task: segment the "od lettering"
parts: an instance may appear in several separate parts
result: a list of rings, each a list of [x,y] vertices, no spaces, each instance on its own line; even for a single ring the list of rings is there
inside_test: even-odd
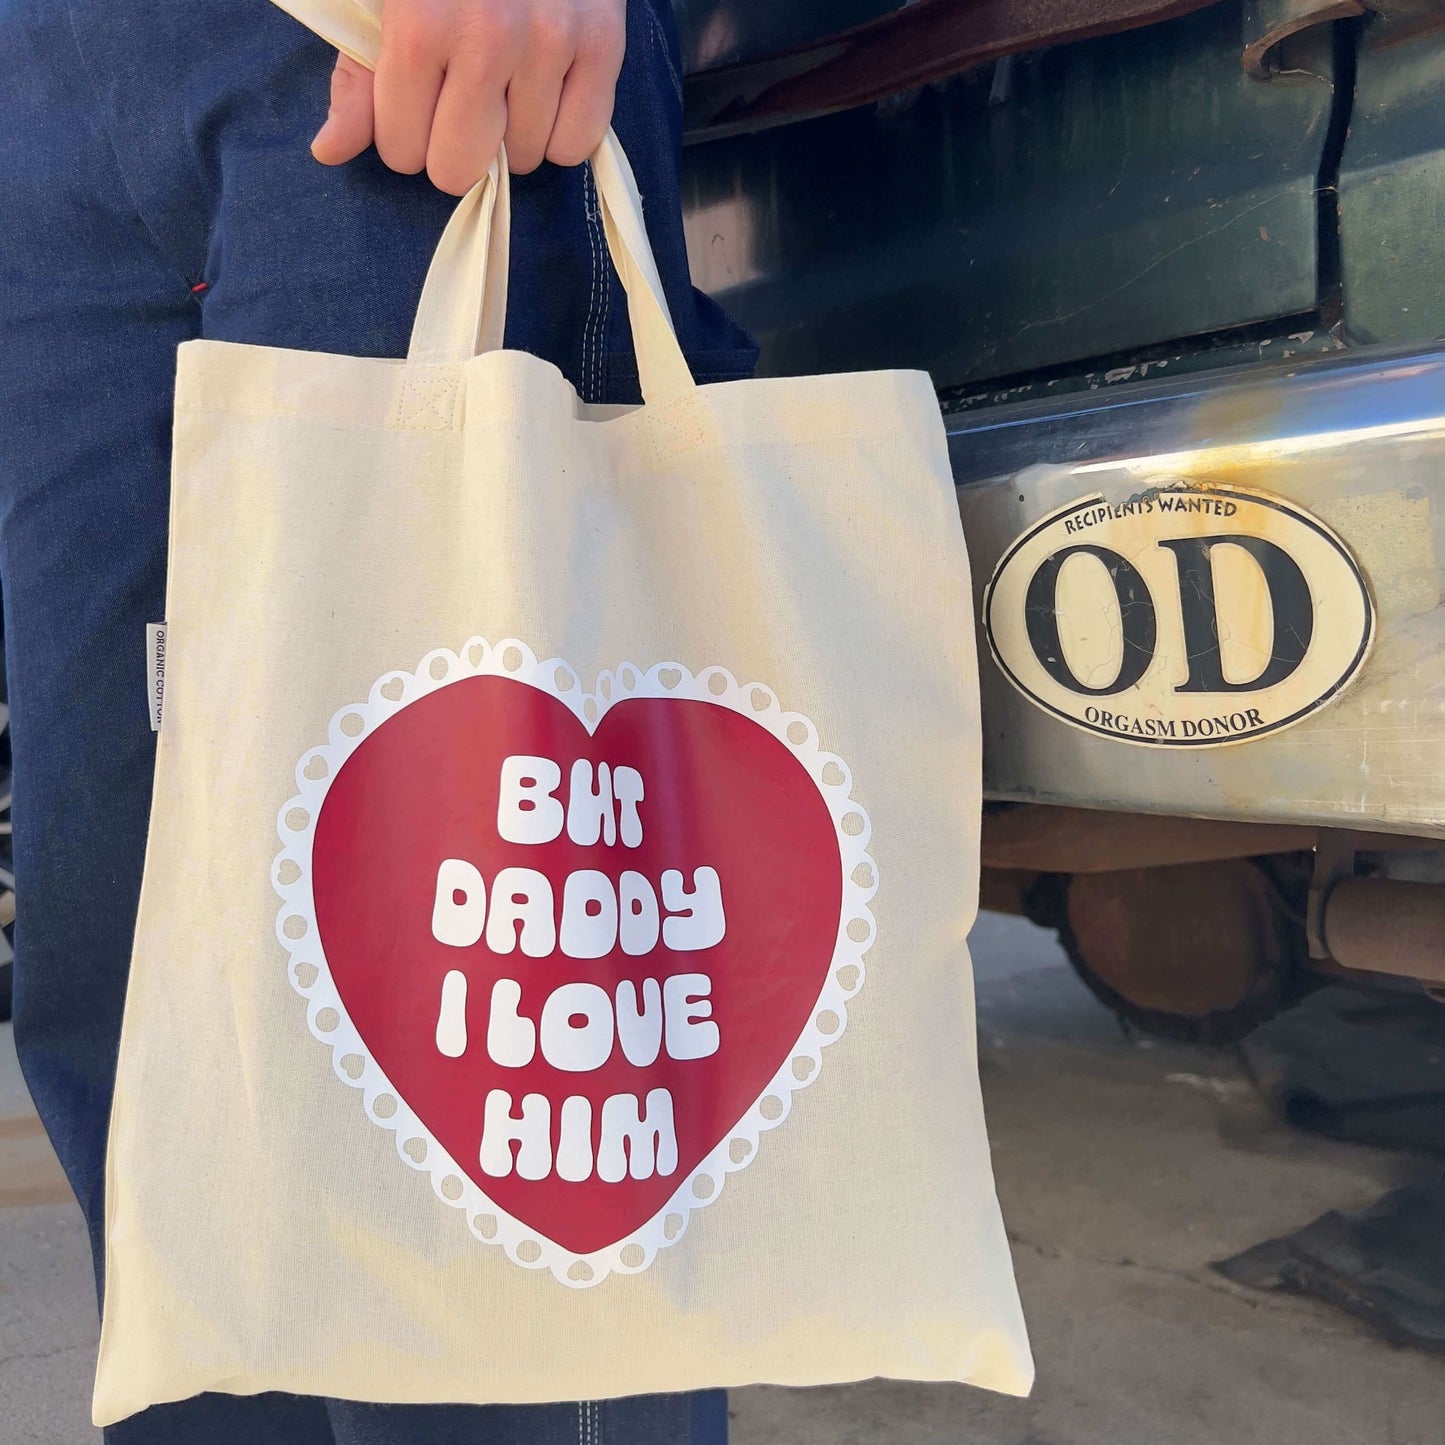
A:
[[[1254,535],[1232,533],[1210,536],[1161,539],[1155,544],[1173,555],[1176,584],[1168,603],[1177,607],[1182,622],[1188,673],[1174,693],[1252,693],[1271,688],[1291,676],[1303,662],[1314,632],[1314,607],[1308,582],[1298,564],[1279,545]],[[1074,693],[1089,696],[1113,696],[1137,685],[1155,662],[1159,604],[1139,570],[1123,554],[1099,543],[1076,543],[1053,553],[1038,564],[1025,595],[1025,623],[1030,646],[1040,665],[1056,683]],[[1119,611],[1123,647],[1119,669],[1112,682],[1094,687],[1080,680],[1069,666],[1060,637],[1057,604],[1058,576],[1067,561],[1085,555],[1101,563],[1113,588]],[[1270,658],[1252,680],[1230,682],[1224,675],[1211,554],[1218,547],[1238,547],[1252,558],[1263,576],[1272,616],[1273,640]]]

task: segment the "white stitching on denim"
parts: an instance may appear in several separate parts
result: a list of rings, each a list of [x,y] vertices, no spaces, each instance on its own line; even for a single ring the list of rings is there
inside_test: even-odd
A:
[[[596,348],[597,368],[595,399],[599,402],[606,400],[607,359],[608,355],[607,343],[610,318],[612,267],[609,251],[604,243],[600,255],[599,282],[601,306]],[[601,222],[599,210],[599,227]]]
[[[596,240],[597,300],[597,322],[593,332],[593,366],[590,401],[599,402],[603,400],[603,380],[605,349],[605,322],[609,284],[610,253],[608,249],[601,211],[601,202],[595,179],[589,168],[589,180],[593,201],[591,224]]]
[[[600,203],[589,165],[584,181],[585,209],[591,260],[591,271],[587,330],[588,348],[585,384],[587,402],[595,402],[597,396],[595,382],[597,348],[596,325],[598,316],[597,293],[601,269],[598,254],[598,220]]]
[[[640,0],[641,6],[651,26],[675,90],[680,98],[682,91],[682,82],[678,71],[673,62],[667,36],[649,0]]]
[[[586,322],[584,326],[582,365],[580,380],[583,401],[590,402],[596,399],[592,378],[593,354],[592,338],[596,309],[598,265],[596,232],[594,224],[594,212],[591,200],[593,194],[591,173],[589,166],[583,173],[584,190],[583,194],[584,222],[589,243],[590,261],[590,287]]]

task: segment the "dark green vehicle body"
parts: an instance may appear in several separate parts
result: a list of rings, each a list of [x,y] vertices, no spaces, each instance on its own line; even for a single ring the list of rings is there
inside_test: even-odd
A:
[[[1175,19],[1106,37],[1010,57],[844,112],[689,143],[685,153],[685,195],[695,276],[759,338],[762,374],[905,366],[929,370],[948,409],[1127,383],[1172,368],[1218,367],[1370,344],[1427,344],[1445,336],[1445,9],[1433,0],[1366,19],[1308,25],[1268,53],[1262,75],[1247,72],[1241,58],[1270,20],[1257,12],[1302,6],[1224,0]],[[819,0],[794,7],[769,0],[679,0],[690,94],[716,65],[806,42],[894,9],[888,0]],[[966,11],[970,0],[923,0]]]

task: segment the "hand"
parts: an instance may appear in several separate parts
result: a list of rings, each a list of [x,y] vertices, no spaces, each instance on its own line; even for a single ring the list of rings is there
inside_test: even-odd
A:
[[[412,175],[425,169],[437,187],[462,196],[485,173],[504,138],[511,172],[530,173],[545,159],[568,167],[589,158],[609,125],[624,51],[626,0],[384,0],[382,38],[375,75],[346,56],[339,57],[332,76],[330,114],[311,146],[317,160],[330,166],[349,162],[374,142],[382,161],[394,170]]]

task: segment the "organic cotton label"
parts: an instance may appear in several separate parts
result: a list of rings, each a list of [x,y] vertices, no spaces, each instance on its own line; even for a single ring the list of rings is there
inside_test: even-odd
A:
[[[167,624],[163,622],[146,624],[147,648],[148,709],[151,730],[158,733],[161,725],[166,666],[167,634]]]

